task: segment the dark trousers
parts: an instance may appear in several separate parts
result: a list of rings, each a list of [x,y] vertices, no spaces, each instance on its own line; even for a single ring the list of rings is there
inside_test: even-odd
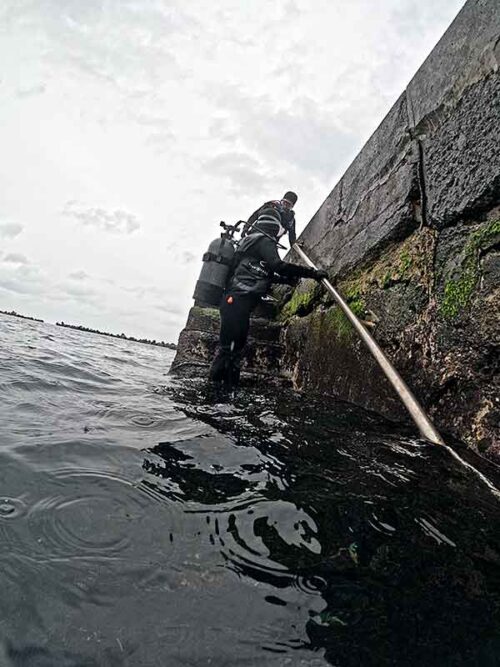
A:
[[[250,323],[250,317],[251,313],[258,303],[260,298],[250,295],[242,296],[226,293],[223,298],[220,308],[221,323],[220,332],[220,347],[212,363],[209,374],[210,379],[217,382],[222,382],[230,388],[238,385],[240,373],[241,353],[247,340]]]

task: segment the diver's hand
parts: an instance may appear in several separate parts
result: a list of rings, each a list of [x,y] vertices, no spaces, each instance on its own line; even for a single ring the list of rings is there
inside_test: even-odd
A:
[[[314,279],[320,282],[321,281],[328,278],[328,274],[327,271],[320,269],[318,270],[316,270],[315,274]]]

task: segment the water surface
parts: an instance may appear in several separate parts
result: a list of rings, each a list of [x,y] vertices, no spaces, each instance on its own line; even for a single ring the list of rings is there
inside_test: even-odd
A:
[[[500,653],[500,504],[484,485],[441,449],[419,440],[410,427],[394,425],[373,414],[344,403],[300,395],[276,387],[246,386],[234,397],[219,394],[200,380],[175,381],[166,375],[174,353],[168,350],[2,316],[0,320],[0,665],[39,667],[232,665],[338,665],[498,665]],[[498,473],[492,465],[469,454],[469,459],[498,484]]]

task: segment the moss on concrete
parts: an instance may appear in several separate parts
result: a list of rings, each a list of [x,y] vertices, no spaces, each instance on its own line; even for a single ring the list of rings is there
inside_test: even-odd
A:
[[[355,315],[361,319],[365,317],[370,292],[374,289],[384,289],[401,282],[407,283],[412,281],[427,286],[431,278],[432,259],[435,240],[435,233],[425,228],[416,232],[396,246],[388,250],[382,257],[355,271],[347,278],[339,282],[338,289]],[[329,325],[336,331],[339,340],[348,341],[353,334],[354,330],[348,319],[339,307],[333,305],[328,312]],[[330,295],[325,295],[325,303],[332,304]]]
[[[350,342],[355,333],[354,328],[340,307],[341,306],[333,305],[326,310],[317,310],[312,313],[310,322],[311,330],[318,337],[323,335],[327,338],[334,336],[339,343],[346,343]],[[363,301],[360,297],[352,301],[349,301],[349,306],[356,316],[362,318],[366,309]]]
[[[338,305],[334,305],[322,313],[322,321],[327,328],[328,335],[335,335],[338,341],[345,343],[349,342],[354,334],[354,328],[347,317]],[[345,296],[351,310],[358,318],[363,318],[366,308],[363,299],[359,296],[352,298]]]
[[[215,308],[209,307],[193,306],[192,310],[194,314],[201,315],[208,317],[219,318],[219,309],[214,307]]]
[[[295,289],[290,300],[284,305],[280,315],[280,319],[285,321],[296,315],[303,315],[308,313],[318,294],[315,284],[307,289],[305,289],[301,286]]]
[[[500,234],[500,219],[486,224],[471,234],[465,244],[458,278],[450,279],[445,283],[443,297],[438,310],[446,320],[454,320],[469,304],[480,277],[479,259],[481,250],[493,242]]]
[[[350,339],[353,332],[354,331],[352,326],[348,319],[339,306],[334,306],[325,313],[325,321],[329,330],[335,335],[339,342],[346,342]]]
[[[427,285],[430,279],[433,250],[435,239],[435,233],[428,229],[423,229],[416,232],[396,246],[386,251],[381,258],[358,270],[348,279],[340,283],[339,288],[342,294],[349,295],[349,293],[366,294],[371,288],[376,287],[386,289],[397,283],[414,281]]]
[[[361,319],[365,317],[367,306],[366,300],[373,288],[384,289],[399,282],[407,282],[414,280],[419,283],[428,283],[435,239],[434,232],[427,229],[422,229],[412,235],[401,243],[390,249],[380,258],[352,272],[350,276],[338,283],[338,289],[355,315]],[[281,311],[280,318],[282,322],[287,322],[295,316],[303,316],[312,313],[311,326],[315,335],[322,335],[325,326],[327,335],[333,335],[340,341],[344,343],[350,342],[354,333],[352,325],[341,309],[333,303],[331,295],[324,291],[321,299],[321,288],[315,286],[304,288],[307,283],[301,283]]]

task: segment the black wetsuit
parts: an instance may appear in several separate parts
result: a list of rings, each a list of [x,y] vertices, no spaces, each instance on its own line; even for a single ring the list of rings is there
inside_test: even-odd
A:
[[[264,295],[268,292],[272,284],[278,282],[287,282],[292,279],[304,277],[316,278],[316,270],[282,261],[277,251],[277,239],[253,230],[241,243],[235,257],[235,266],[220,307],[221,322],[220,335],[220,348],[212,364],[210,371],[210,379],[223,382],[230,386],[236,386],[239,380],[241,352],[247,340],[251,313]]]
[[[282,225],[288,233],[289,242],[291,247],[295,243],[296,239],[295,218],[295,212],[291,209],[284,207],[280,200],[273,200],[264,204],[249,217],[242,230],[242,237],[247,235],[263,210],[271,208],[275,208],[280,212]]]

